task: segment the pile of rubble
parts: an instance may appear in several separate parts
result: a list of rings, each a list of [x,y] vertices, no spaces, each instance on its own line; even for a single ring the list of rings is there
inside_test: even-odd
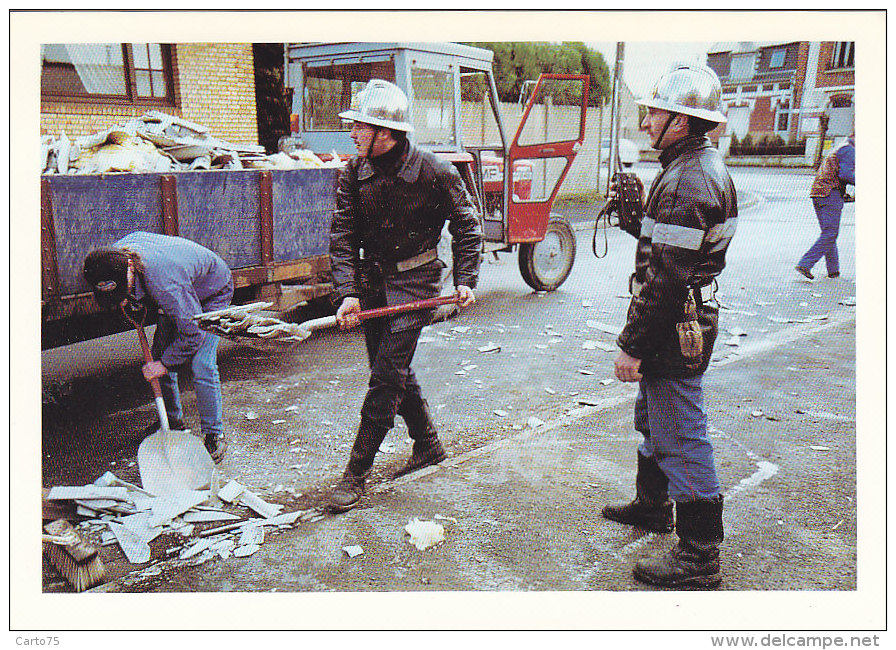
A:
[[[340,158],[334,152],[327,163],[309,150],[298,150],[267,155],[263,146],[234,144],[211,136],[207,127],[158,111],[149,111],[141,117],[96,133],[71,139],[63,131],[59,137],[45,135],[41,137],[41,174],[99,174],[111,172],[153,173],[200,170],[279,169],[283,170],[342,166]]]
[[[233,479],[220,489],[202,490],[185,490],[156,496],[135,485],[120,479],[109,471],[92,484],[81,486],[59,486],[51,488],[43,498],[53,506],[76,506],[75,515],[84,519],[80,525],[81,529],[100,538],[102,545],[118,544],[130,564],[145,564],[151,561],[150,543],[162,534],[176,534],[184,539],[184,544],[176,544],[165,551],[167,560],[176,553],[179,559],[197,565],[214,558],[245,557],[257,552],[264,542],[266,529],[275,532],[293,528],[301,523],[322,520],[323,514],[316,510],[303,510],[281,513],[283,506],[269,503]],[[244,515],[230,511],[244,509]],[[250,510],[257,516],[246,516]]]

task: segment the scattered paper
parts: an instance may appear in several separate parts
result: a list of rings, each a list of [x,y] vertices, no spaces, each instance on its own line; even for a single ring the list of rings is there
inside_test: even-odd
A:
[[[442,525],[432,521],[422,521],[417,518],[413,518],[405,527],[405,531],[410,535],[409,543],[413,545],[419,550],[424,550],[445,540],[444,533],[444,528]]]
[[[343,551],[351,558],[353,558],[362,555],[364,552],[361,546],[357,545],[343,547]]]

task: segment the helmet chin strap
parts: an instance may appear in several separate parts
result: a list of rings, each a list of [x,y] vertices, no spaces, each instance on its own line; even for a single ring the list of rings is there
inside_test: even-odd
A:
[[[663,139],[672,122],[680,113],[670,112],[669,116],[663,129],[658,137],[652,146],[655,149],[659,149],[659,146]]]
[[[370,159],[373,145],[375,142],[376,138],[380,132],[382,127],[375,125],[370,125],[374,128],[372,136],[368,145],[366,154],[363,156],[369,160]]]

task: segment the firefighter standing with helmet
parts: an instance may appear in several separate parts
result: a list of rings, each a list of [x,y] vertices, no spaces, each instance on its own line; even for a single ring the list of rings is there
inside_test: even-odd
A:
[[[615,375],[623,382],[640,382],[634,412],[635,428],[644,436],[638,450],[636,497],[630,504],[604,507],[602,514],[611,520],[659,532],[677,531],[678,544],[662,557],[638,560],[633,572],[637,580],[666,587],[714,588],[720,584],[719,544],[723,541],[723,503],[703,406],[702,381],[717,334],[718,314],[711,285],[724,267],[726,250],[736,228],[737,204],[735,188],[722,159],[705,134],[727,119],[719,110],[721,87],[715,72],[703,66],[680,66],[661,77],[649,98],[638,102],[649,109],[641,125],[650,135],[653,148],[659,150],[662,168],[647,195],[630,286],[632,295],[626,325],[616,341],[621,349],[615,363]]]
[[[339,178],[330,238],[330,252],[338,323],[343,330],[358,325],[358,311],[434,297],[440,293],[444,265],[435,251],[446,220],[452,237],[454,283],[460,308],[473,304],[480,262],[481,241],[478,214],[455,166],[409,142],[408,101],[402,90],[388,81],[373,79],[359,95],[357,108],[341,113],[340,117],[353,122],[351,135],[358,152],[345,167]],[[431,321],[432,310],[364,321],[363,327],[370,366],[369,386],[361,410],[361,420],[344,475],[332,494],[329,508],[340,513],[357,505],[380,444],[394,424],[395,414],[403,416],[413,443],[411,458],[398,474],[440,462],[446,457],[411,365],[421,329]]]

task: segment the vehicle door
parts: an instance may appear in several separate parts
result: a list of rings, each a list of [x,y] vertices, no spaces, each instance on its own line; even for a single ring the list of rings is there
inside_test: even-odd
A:
[[[513,171],[504,175],[505,198],[507,221],[506,234],[508,243],[537,242],[545,236],[553,202],[585,137],[586,114],[589,94],[589,75],[542,74],[525,106],[520,123],[508,152],[505,168]]]

